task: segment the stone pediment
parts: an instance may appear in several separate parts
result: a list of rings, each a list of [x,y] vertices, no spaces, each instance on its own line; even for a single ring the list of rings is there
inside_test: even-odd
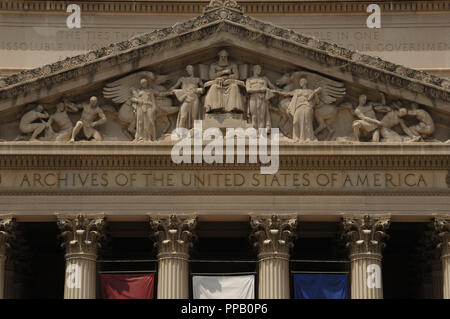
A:
[[[240,71],[240,80],[244,81],[251,76],[252,65],[262,65],[264,75],[274,83],[288,73],[297,80],[306,75],[310,85],[315,82],[317,87],[325,81],[326,99],[337,99],[342,105],[345,101],[353,108],[357,107],[359,95],[365,94],[368,100],[383,104],[399,102],[404,106],[414,102],[431,114],[436,124],[436,139],[442,141],[449,139],[448,121],[450,117],[450,85],[448,81],[433,75],[401,66],[329,43],[243,15],[234,1],[212,1],[203,15],[168,27],[135,37],[127,41],[112,44],[103,48],[10,76],[0,80],[0,110],[5,128],[0,131],[0,139],[14,140],[13,134],[3,133],[13,127],[17,128],[18,120],[29,109],[29,105],[43,104],[47,110],[52,110],[59,101],[67,99],[74,103],[87,102],[92,94],[99,97],[98,104],[105,109],[107,119],[116,116],[121,121],[119,107],[123,102],[117,97],[105,95],[105,87],[139,72],[154,72],[161,81],[166,81],[165,88],[172,86],[182,74],[186,65],[193,65],[197,76],[205,82],[209,81],[205,68],[215,62],[218,53],[222,48],[227,50],[231,60],[235,62]],[[115,129],[110,126],[103,134],[113,140],[127,140],[126,135],[108,134]],[[346,137],[353,131],[350,125],[335,137]],[[169,114],[168,125],[175,126],[176,114]],[[274,104],[272,113],[279,113],[280,98]],[[271,114],[277,123],[283,120],[283,115]],[[288,124],[284,131],[292,131]],[[135,88],[140,84],[133,79]]]

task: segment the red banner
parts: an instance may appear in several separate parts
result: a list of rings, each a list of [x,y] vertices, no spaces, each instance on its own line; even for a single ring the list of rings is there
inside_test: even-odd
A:
[[[153,299],[154,293],[154,274],[100,274],[101,293],[102,299]]]

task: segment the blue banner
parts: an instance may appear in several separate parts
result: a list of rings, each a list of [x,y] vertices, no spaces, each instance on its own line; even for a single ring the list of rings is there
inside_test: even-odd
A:
[[[322,274],[318,273],[316,274],[294,274],[294,291],[295,299],[348,299],[347,274]]]

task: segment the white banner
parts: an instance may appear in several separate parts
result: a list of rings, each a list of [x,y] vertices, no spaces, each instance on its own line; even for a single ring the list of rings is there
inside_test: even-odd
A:
[[[252,275],[241,275],[237,276],[193,276],[193,299],[255,299],[254,289],[255,291],[255,277]]]

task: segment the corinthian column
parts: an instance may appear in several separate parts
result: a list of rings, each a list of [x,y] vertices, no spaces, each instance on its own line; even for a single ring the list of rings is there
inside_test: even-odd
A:
[[[96,215],[58,215],[58,225],[61,231],[61,236],[64,240],[62,247],[65,247],[66,251],[65,257],[66,261],[66,269],[64,295],[65,299],[96,299],[96,268],[97,250],[100,246],[99,242],[103,236],[102,232],[104,227],[105,219],[105,214],[98,214]]]
[[[383,299],[382,276],[382,250],[385,246],[384,240],[389,236],[385,232],[390,224],[390,216],[386,215],[368,215],[360,216],[352,215],[343,217],[344,236],[347,241],[347,246],[351,252],[349,256],[351,263],[351,299]]]
[[[16,224],[14,218],[10,215],[0,216],[0,299],[4,299],[5,285],[5,266],[7,254],[7,250],[10,246],[10,242],[14,237],[14,231]]]
[[[450,299],[450,215],[446,216],[436,217],[434,221],[434,226],[438,236],[439,240],[438,248],[441,250],[442,270],[443,294],[443,299]]]
[[[193,232],[196,226],[197,221],[195,215],[149,215],[150,223],[155,241],[155,245],[158,249],[158,274],[157,295],[158,299],[189,299],[189,250],[192,246],[194,237]]]
[[[297,215],[290,214],[288,215],[251,215],[250,223],[253,230],[251,237],[255,239],[254,245],[258,248],[259,273],[258,290],[258,299],[289,299],[290,295],[289,278],[289,251],[293,244],[294,232],[297,226]]]

